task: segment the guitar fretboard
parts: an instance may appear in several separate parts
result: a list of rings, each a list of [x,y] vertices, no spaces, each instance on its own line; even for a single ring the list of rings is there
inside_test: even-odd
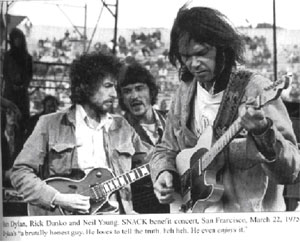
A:
[[[206,169],[215,158],[230,142],[242,129],[240,121],[240,118],[237,118],[230,127],[214,144],[209,151],[204,154],[202,158],[202,170]]]
[[[125,173],[119,176],[106,181],[105,182],[91,187],[91,193],[93,198],[98,199],[120,189],[125,186],[130,184],[147,176],[150,175],[150,167],[149,163],[134,169],[127,173]]]

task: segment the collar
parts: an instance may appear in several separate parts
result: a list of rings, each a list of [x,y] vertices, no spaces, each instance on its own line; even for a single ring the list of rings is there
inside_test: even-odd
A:
[[[60,111],[61,112],[65,113],[62,122],[66,124],[71,123],[75,128],[76,124],[76,104],[74,104],[70,107]],[[112,122],[110,128],[108,129],[112,130],[116,130],[122,128],[122,123],[123,118],[120,115],[116,114],[112,114],[108,113],[108,117],[109,115],[112,119]]]
[[[66,118],[62,119],[66,121],[64,122],[69,122],[75,126],[76,124],[76,116],[75,118],[76,114],[75,116],[76,112],[76,105],[73,104],[72,106],[62,111],[63,112],[65,112]]]
[[[90,128],[92,129],[99,130],[104,127],[107,132],[111,125],[113,120],[112,116],[108,113],[105,113],[107,114],[101,116],[101,118],[100,123],[96,126],[98,127],[93,127],[91,124],[92,120],[91,119],[87,114],[82,105],[78,104],[76,106],[76,112],[75,114],[77,122],[76,125],[86,125]]]
[[[221,102],[224,91],[218,92],[220,93],[213,94],[209,93],[206,89],[201,86],[199,82],[197,82],[197,90],[196,92],[197,98],[207,103],[214,104],[219,103]]]
[[[157,126],[158,129],[164,130],[164,126],[160,117],[157,111],[157,109],[156,111],[153,107],[152,109],[154,114],[155,122]]]

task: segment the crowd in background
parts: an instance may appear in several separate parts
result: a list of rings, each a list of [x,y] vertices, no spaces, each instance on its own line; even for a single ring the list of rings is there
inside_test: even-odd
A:
[[[143,64],[155,77],[165,98],[159,96],[158,105],[163,102],[163,107],[170,102],[171,95],[178,86],[178,78],[176,70],[168,61],[168,49],[162,41],[161,32],[157,30],[153,32],[146,34],[142,32],[132,32],[130,39],[126,39],[121,35],[118,37],[116,49],[118,57],[129,63],[134,60],[136,60]],[[33,53],[33,60],[41,62],[62,63],[71,63],[79,54],[83,49],[83,43],[77,33],[66,30],[64,36],[57,40],[55,38],[51,41],[47,38],[39,40],[37,44],[37,49]],[[252,69],[262,72],[268,78],[273,79],[273,57],[270,49],[264,36],[255,36],[252,38],[246,35],[244,38],[246,45],[246,67]],[[287,68],[280,69],[278,71],[279,76],[286,74],[286,69],[290,70],[293,75],[292,82],[293,88],[290,93],[286,98],[294,101],[300,99],[300,86],[298,78],[297,69],[300,62],[300,50],[297,45],[292,46],[285,46],[280,49],[278,54],[286,61]],[[34,66],[34,74],[38,76],[53,76],[54,79],[64,79],[68,70],[67,66],[48,66],[36,63]],[[89,49],[92,51],[111,52],[113,47],[113,42],[105,43],[97,42]],[[58,82],[56,89],[48,92],[53,95],[57,92],[59,93],[58,97],[64,99],[67,95],[62,90],[67,87],[65,83]],[[31,108],[33,114],[41,109],[38,106],[38,100],[40,96],[44,96],[47,94],[33,94]],[[48,86],[43,83],[39,84],[43,87],[37,91],[42,92]],[[67,97],[61,104],[68,103]]]
[[[266,43],[266,38],[262,36],[260,37],[255,36],[254,38],[251,38],[247,36],[243,39],[245,39],[246,47],[246,56],[249,67],[251,67],[255,68],[262,65],[270,65],[272,61],[272,57],[271,52],[269,48]]]

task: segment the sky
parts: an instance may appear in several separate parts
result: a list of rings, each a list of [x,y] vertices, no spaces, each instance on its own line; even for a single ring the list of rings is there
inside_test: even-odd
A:
[[[10,14],[27,16],[33,24],[40,25],[67,26],[75,25],[80,26],[84,26],[84,7],[87,3],[87,27],[95,27],[102,7],[102,0],[97,0],[18,0],[9,9]],[[137,28],[141,27],[156,28],[161,27],[170,29],[178,9],[189,0],[119,0],[119,9],[118,28]],[[192,0],[190,6],[205,6],[214,8],[219,10],[226,15],[233,25],[238,26],[246,26],[251,24],[254,28],[259,23],[273,23],[273,0]],[[289,29],[300,29],[300,0],[276,0],[277,26],[283,27]],[[108,28],[114,28],[114,19],[107,9],[103,9],[98,26]],[[106,3],[114,4],[117,0],[105,0]]]

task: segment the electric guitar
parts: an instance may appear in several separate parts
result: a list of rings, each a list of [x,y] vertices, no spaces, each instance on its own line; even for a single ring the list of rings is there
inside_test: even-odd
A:
[[[237,118],[219,139],[214,143],[212,142],[213,132],[212,127],[208,127],[203,133],[199,139],[195,147],[183,150],[176,156],[176,166],[179,174],[180,190],[174,195],[175,200],[170,206],[171,213],[204,212],[207,207],[211,204],[219,201],[223,195],[224,187],[219,178],[219,172],[223,165],[224,164],[218,164],[215,160],[216,156],[239,134],[242,129],[241,124],[241,119]],[[256,98],[258,104],[257,108],[261,108],[269,102],[276,99],[280,96],[282,90],[287,88],[289,84],[287,77],[286,79],[277,81],[264,89],[261,95]]]
[[[70,178],[60,177],[55,177],[46,179],[45,182],[62,193],[86,195],[90,197],[90,204],[89,215],[115,213],[119,208],[111,205],[108,200],[112,193],[128,185],[149,175],[150,175],[150,164],[145,165],[141,166],[119,176],[115,177],[111,170],[104,168],[96,168],[92,170],[83,178],[79,180],[74,180]],[[51,215],[74,215],[79,213],[67,211],[58,206],[50,209],[39,205],[28,203],[28,215],[32,216]]]

